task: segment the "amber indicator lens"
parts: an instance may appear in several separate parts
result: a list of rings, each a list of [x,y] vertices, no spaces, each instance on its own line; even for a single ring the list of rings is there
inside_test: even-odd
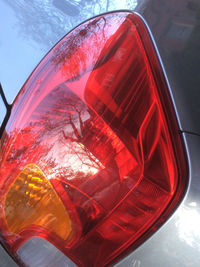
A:
[[[31,225],[44,227],[46,229],[53,232],[59,236],[64,240],[68,238],[72,230],[71,223],[69,216],[62,202],[58,196],[56,192],[50,183],[42,172],[37,166],[33,164],[29,164],[23,169],[12,184],[8,192],[5,196],[5,199],[3,205],[4,206],[5,218],[9,231],[14,234],[20,234],[21,230],[31,226]]]
[[[178,126],[166,83],[154,46],[144,23],[138,15],[127,12],[116,12],[99,16],[84,23],[65,36],[45,57],[30,76],[14,102],[11,116],[2,138],[0,177],[0,227],[3,245],[15,256],[27,262],[34,262],[30,253],[35,243],[46,244],[53,250],[62,252],[62,261],[65,256],[79,266],[103,266],[111,264],[129,249],[134,249],[165,222],[182,198],[186,184],[186,163]],[[49,253],[45,247],[45,253]]]

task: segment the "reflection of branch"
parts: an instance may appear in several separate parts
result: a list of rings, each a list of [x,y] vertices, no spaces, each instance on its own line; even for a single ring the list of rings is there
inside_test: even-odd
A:
[[[81,117],[81,111],[77,111],[78,113],[79,121],[81,132],[82,134],[83,130],[83,123]]]
[[[94,44],[93,47],[97,46],[102,40],[102,39],[106,41],[105,33],[104,32],[107,22],[106,17],[102,16],[91,21],[87,24],[79,28],[79,32],[73,32],[68,36],[67,40],[62,42],[56,49],[54,55],[51,59],[51,61],[55,66],[56,68],[66,66],[65,63],[70,64],[69,62],[75,58],[77,62],[84,62],[84,67],[79,65],[78,69],[74,73],[74,70],[70,70],[70,77],[62,84],[69,83],[75,81],[84,75],[84,74],[94,70],[94,64],[96,69],[100,65],[96,66],[96,59],[98,58],[98,54],[94,53],[91,65],[86,64],[87,55],[87,53],[80,57],[79,52],[80,47],[83,43],[92,38]],[[100,52],[97,48],[93,50]],[[109,5],[109,0],[106,4]],[[82,58],[83,56],[86,57],[85,59]],[[99,2],[96,3],[100,6]],[[99,34],[101,32],[102,36]]]
[[[84,146],[82,149],[83,149],[87,156],[90,160],[91,161],[97,165],[97,168],[101,168],[101,166],[96,159],[96,157],[93,158],[93,154],[90,152],[88,148]]]
[[[78,154],[76,150],[72,148],[72,149],[82,163],[83,164],[91,167],[98,168],[98,169],[101,168],[101,164],[97,161],[95,156],[93,156],[93,155],[85,145],[81,142],[82,140],[82,139],[77,129],[73,123],[75,129],[77,133],[76,136],[80,137],[78,138],[77,139],[70,136],[67,136],[64,131],[64,129],[62,132],[65,139],[66,140],[68,140],[72,142],[77,142],[75,143],[84,145],[79,148],[81,148],[83,152],[79,151]],[[91,162],[93,163],[93,165],[86,162],[83,162],[83,157],[79,156],[81,155],[84,156],[86,158]]]
[[[100,167],[98,168],[102,167],[100,166],[96,163],[98,162],[95,162],[93,159],[93,163],[95,163],[97,164],[97,165],[98,166],[94,166],[94,164],[93,165],[87,162],[84,162],[82,158],[80,157],[80,153],[74,150],[74,152],[79,159],[82,163],[83,165],[87,165],[89,167],[96,168]],[[84,153],[83,155],[85,156]]]
[[[73,142],[79,142],[78,139],[76,139],[72,137],[66,135],[64,131],[64,129],[62,132],[65,139],[68,140],[72,141]]]
[[[74,133],[80,143],[81,137],[76,127],[71,118],[71,117],[70,115],[69,120],[71,125],[74,131]]]

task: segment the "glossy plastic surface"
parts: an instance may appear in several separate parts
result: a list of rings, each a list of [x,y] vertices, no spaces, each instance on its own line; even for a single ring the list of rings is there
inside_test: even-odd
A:
[[[4,145],[2,149],[1,179],[0,184],[2,192],[2,205],[1,216],[3,220],[1,227],[4,237],[14,253],[27,239],[33,236],[43,236],[61,250],[79,265],[106,265],[138,239],[144,239],[162,223],[178,203],[185,189],[186,179],[185,161],[177,125],[167,91],[167,87],[148,32],[138,16],[127,12],[103,15],[87,22],[77,28],[60,41],[44,59],[32,74],[16,99],[10,119],[3,137]],[[34,220],[28,225],[23,223],[17,233],[9,225],[8,218],[15,215],[16,210],[10,209],[11,215],[7,216],[9,207],[4,207],[5,200],[13,192],[12,187],[22,170],[30,163],[36,164],[50,181],[63,203],[70,218],[73,235],[67,241],[53,227],[48,228]],[[55,214],[49,211],[50,216],[57,218]],[[23,217],[23,213],[17,215]]]

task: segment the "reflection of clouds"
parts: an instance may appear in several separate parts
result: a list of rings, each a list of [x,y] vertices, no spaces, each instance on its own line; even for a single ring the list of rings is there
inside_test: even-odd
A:
[[[200,252],[200,213],[197,208],[196,209],[197,204],[196,202],[192,202],[188,205],[191,207],[184,206],[180,207],[180,208],[177,214],[178,218],[176,225],[178,229],[179,238],[185,242],[190,246],[199,250]]]

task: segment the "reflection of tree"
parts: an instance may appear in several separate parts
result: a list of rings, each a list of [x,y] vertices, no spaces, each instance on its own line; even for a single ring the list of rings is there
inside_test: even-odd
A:
[[[43,142],[49,140],[49,142],[56,141],[68,148],[68,154],[72,154],[80,161],[81,165],[87,166],[93,168],[98,170],[105,166],[109,165],[111,155],[115,155],[111,137],[107,137],[109,129],[104,125],[103,121],[99,118],[74,94],[68,90],[66,86],[60,86],[53,90],[50,95],[47,95],[43,102],[39,105],[35,111],[35,115],[40,114],[40,120],[35,122],[34,125],[39,127],[42,121],[43,130],[41,130],[37,138],[38,142],[42,143]]]
[[[72,179],[77,177],[81,174],[83,178],[92,175],[103,168],[104,166],[109,164],[113,149],[112,145],[109,139],[103,131],[103,123],[77,96],[72,93],[64,86],[56,87],[49,95],[48,94],[35,110],[31,117],[30,121],[24,125],[22,130],[15,129],[10,135],[10,141],[12,140],[11,148],[7,157],[7,162],[19,165],[25,165],[31,162],[37,163],[43,161],[58,173],[60,173],[67,178]]]
[[[25,154],[25,160],[28,164],[34,160],[36,164],[43,162],[50,167],[55,177],[61,177],[73,183],[78,180],[81,185],[86,190],[85,185],[88,178],[92,177],[97,184],[104,181],[102,190],[106,190],[107,186],[111,187],[111,184],[116,184],[125,177],[134,176],[137,180],[140,168],[136,168],[135,160],[128,149],[120,139],[110,127],[101,119],[99,115],[106,121],[112,121],[117,123],[114,111],[118,110],[118,117],[121,113],[119,106],[122,104],[112,97],[112,87],[105,90],[99,91],[98,97],[92,91],[85,90],[81,79],[87,71],[87,66],[94,71],[90,75],[91,84],[96,72],[101,75],[107,62],[114,57],[119,61],[120,66],[123,53],[115,57],[118,52],[124,52],[117,48],[123,46],[128,35],[129,29],[123,17],[119,16],[113,17],[116,23],[112,24],[113,15],[109,15],[103,18],[98,18],[80,27],[68,36],[68,42],[61,42],[50,57],[48,63],[44,81],[41,80],[40,86],[34,98],[29,120],[23,127],[21,132],[14,135],[19,139],[21,133],[26,133],[24,140],[20,140],[20,144],[12,157],[23,161],[19,155]],[[94,110],[90,110],[88,106],[80,99],[85,97],[86,93],[90,93],[88,104]],[[91,53],[87,53],[91,39],[92,47],[95,46]],[[90,195],[99,193],[100,186],[98,185],[95,193],[90,193]],[[128,142],[132,142],[130,138],[124,138]],[[25,145],[25,140],[29,140],[29,144]],[[98,44],[105,48],[100,50]],[[79,49],[79,47],[84,45],[84,49]],[[95,87],[92,83],[90,88]],[[53,83],[55,88],[51,89]],[[72,64],[73,59],[76,64]],[[52,83],[51,79],[56,81]],[[72,93],[74,90],[77,94]],[[86,84],[90,84],[88,80]]]
[[[123,48],[121,52],[119,48],[125,41],[129,30],[127,22],[123,23],[124,19],[123,16],[115,16],[115,24],[112,20],[113,15],[109,15],[102,17],[102,16],[88,22],[88,23],[81,26],[72,32],[64,39],[57,46],[54,50],[52,56],[50,60],[56,70],[60,70],[62,74],[62,82],[67,83],[80,80],[86,74],[95,69],[99,68],[105,64],[117,54],[120,59],[123,55]]]
[[[52,58],[52,62],[56,65],[62,64],[62,65],[66,63],[66,61],[72,57],[74,53],[75,53],[80,49],[83,44],[84,41],[88,43],[88,38],[89,40],[92,36],[93,44],[93,48],[95,48],[95,45],[99,43],[99,41],[100,37],[98,35],[100,28],[103,32],[103,26],[104,28],[106,22],[104,17],[97,18],[92,20],[89,23],[85,24],[82,28],[81,26],[77,29],[70,33],[70,37],[68,36],[67,40],[57,47],[54,57]],[[96,38],[93,37],[95,36]]]
[[[113,0],[77,0],[71,1],[65,0],[61,1],[63,6],[59,8],[53,5],[53,1],[49,0],[44,1],[42,0],[29,1],[25,0],[6,0],[5,3],[11,6],[16,13],[17,18],[18,16],[20,27],[21,25],[20,32],[24,31],[24,35],[26,39],[30,38],[37,42],[41,44],[47,45],[48,47],[52,45],[70,30],[78,24],[91,17],[100,13],[113,10],[122,8],[127,9],[132,9],[136,6],[136,1],[128,0],[122,5],[117,1]]]
[[[80,217],[84,222],[84,232],[87,232],[97,219],[104,214],[104,209],[112,208],[118,197],[120,179],[117,165],[115,161],[116,152],[113,141],[116,143],[116,137],[113,138],[108,126],[73,93],[65,86],[58,86],[47,95],[34,111],[29,120],[20,131],[16,128],[10,135],[10,140],[12,140],[12,144],[4,170],[9,164],[9,169],[13,168],[12,173],[16,176],[19,172],[21,168],[32,162],[41,167],[44,172],[48,174],[50,168],[50,175],[57,179],[61,179],[68,188],[67,192],[77,209]],[[111,194],[108,204],[105,197]],[[103,206],[103,213],[99,213]]]
[[[69,95],[65,102],[65,109],[67,106],[67,108],[70,112],[66,114],[65,121],[65,130],[66,131],[62,130],[63,134],[64,137],[71,149],[81,162],[84,165],[97,169],[101,169],[102,165],[92,153],[92,149],[91,148],[89,149],[86,145],[85,138],[87,134],[86,131],[87,131],[91,130],[87,127],[88,121],[92,120],[92,115],[91,111],[86,108],[86,106],[78,97],[73,94],[72,94],[70,95]],[[92,137],[93,132],[91,133],[90,131],[91,139]],[[77,143],[79,148],[77,152]],[[76,148],[74,147],[74,143],[76,144]]]

